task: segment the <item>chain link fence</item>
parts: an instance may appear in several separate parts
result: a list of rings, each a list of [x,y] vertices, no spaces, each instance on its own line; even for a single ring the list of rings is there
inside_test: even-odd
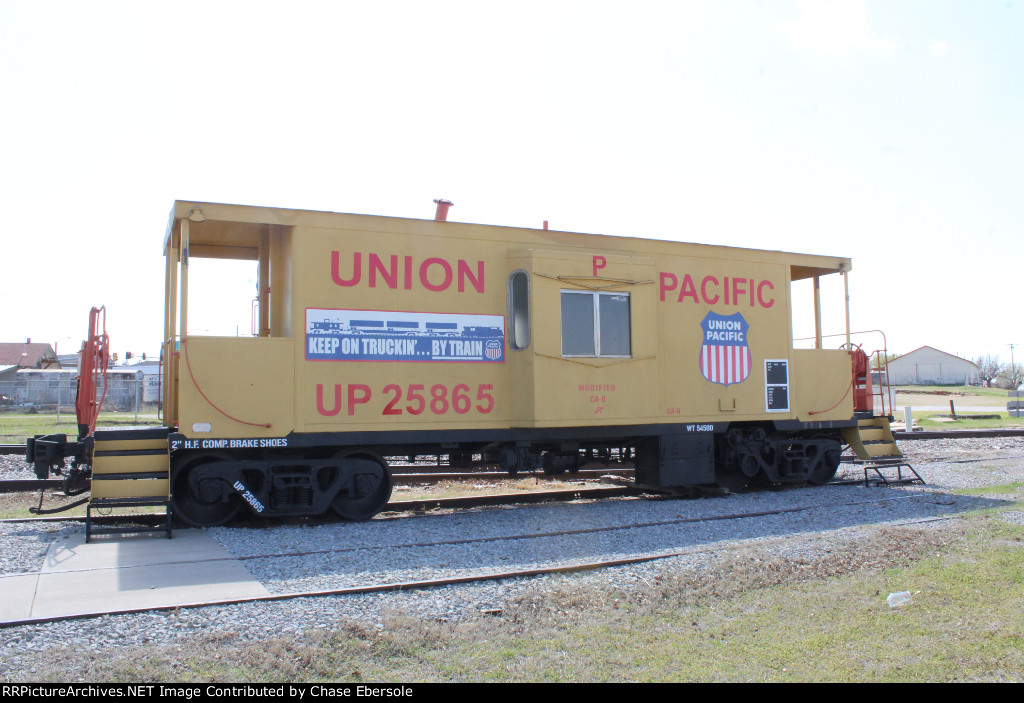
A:
[[[21,370],[12,379],[0,380],[0,413],[53,414],[59,417],[64,414],[74,415],[77,396],[77,385],[78,373],[74,370]],[[160,377],[128,369],[108,370],[105,397],[102,381],[97,389],[96,400],[102,399],[102,410],[137,414],[156,412],[160,401]]]

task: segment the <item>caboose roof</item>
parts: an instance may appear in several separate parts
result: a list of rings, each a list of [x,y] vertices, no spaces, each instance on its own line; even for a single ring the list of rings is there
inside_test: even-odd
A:
[[[196,257],[246,259],[258,259],[258,243],[270,226],[305,227],[403,233],[428,237],[460,236],[540,245],[571,249],[632,252],[653,256],[660,254],[687,255],[697,257],[748,260],[789,265],[792,281],[851,270],[852,262],[849,258],[629,237],[455,222],[266,207],[185,201],[176,201],[170,214],[164,241],[165,253],[173,240],[172,235],[182,219],[189,219],[189,255]]]

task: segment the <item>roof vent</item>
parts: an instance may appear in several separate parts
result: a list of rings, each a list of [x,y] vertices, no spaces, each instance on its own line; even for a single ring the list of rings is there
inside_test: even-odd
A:
[[[432,202],[437,203],[437,207],[434,220],[443,222],[447,220],[448,210],[454,204],[450,201],[445,199],[436,199]]]

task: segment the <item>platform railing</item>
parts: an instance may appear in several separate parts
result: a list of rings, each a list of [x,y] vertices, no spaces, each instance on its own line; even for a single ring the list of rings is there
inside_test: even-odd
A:
[[[878,359],[883,368],[873,367],[868,370],[869,380],[872,373],[879,372],[879,382],[876,389],[876,385],[872,383],[872,397],[878,396],[881,412],[874,412],[874,414],[886,416],[891,415],[893,410],[892,389],[888,379],[888,361],[887,342],[884,332],[880,330],[866,330],[856,332],[822,335],[821,339],[837,337],[851,338],[860,335],[881,334],[882,343],[881,348],[874,350],[868,355],[869,359]],[[793,342],[815,340],[815,337],[795,338]],[[863,345],[855,345],[861,348]]]

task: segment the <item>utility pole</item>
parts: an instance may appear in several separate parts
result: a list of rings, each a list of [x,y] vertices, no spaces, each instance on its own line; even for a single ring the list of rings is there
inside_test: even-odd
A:
[[[1013,390],[1017,390],[1020,385],[1017,378],[1017,371],[1014,362],[1013,350],[1015,345],[1011,343],[1009,345],[1011,353],[1010,380],[1013,385]]]

